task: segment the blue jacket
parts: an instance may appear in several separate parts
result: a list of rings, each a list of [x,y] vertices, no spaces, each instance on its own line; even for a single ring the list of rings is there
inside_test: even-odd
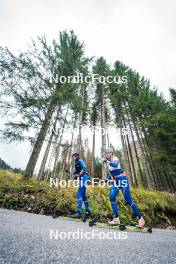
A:
[[[86,166],[85,162],[81,159],[76,159],[75,162],[75,168],[73,172],[73,176],[80,173],[81,171],[82,169],[83,171],[82,176],[85,172],[86,174]]]
[[[110,180],[111,179],[111,175],[113,176],[117,176],[123,173],[123,169],[122,171],[119,160],[115,157],[113,157],[113,159],[109,161],[108,162],[107,166],[111,174],[108,175],[107,180]]]

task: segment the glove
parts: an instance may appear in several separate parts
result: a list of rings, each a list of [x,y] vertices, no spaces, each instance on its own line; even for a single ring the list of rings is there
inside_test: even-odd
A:
[[[78,180],[76,179],[80,176],[78,174],[74,174],[73,177],[74,180]]]

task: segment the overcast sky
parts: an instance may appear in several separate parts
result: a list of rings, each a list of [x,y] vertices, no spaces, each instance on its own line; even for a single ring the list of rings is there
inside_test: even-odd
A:
[[[176,76],[175,72],[176,66],[176,0],[103,0],[20,0],[0,0],[0,46],[6,46],[15,53],[19,50],[25,50],[31,38],[35,39],[36,36],[45,34],[49,39],[57,38],[58,31],[73,29],[78,36],[80,40],[84,40],[86,53],[89,56],[104,56],[108,63],[112,63],[116,60],[120,60],[151,80],[152,84],[157,86],[159,91],[163,93],[166,98],[169,98],[168,87],[176,87]],[[8,145],[0,144],[0,157],[4,159],[12,166],[24,168],[29,156],[29,152],[30,148],[28,144],[13,145]]]

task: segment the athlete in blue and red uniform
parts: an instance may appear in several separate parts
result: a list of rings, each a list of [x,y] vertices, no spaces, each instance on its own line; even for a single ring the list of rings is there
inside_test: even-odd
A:
[[[89,180],[89,176],[86,170],[86,166],[85,162],[81,159],[79,153],[74,153],[72,156],[72,157],[75,161],[75,167],[73,173],[73,178],[76,179],[78,178],[79,180],[79,184],[77,196],[78,200],[77,211],[75,214],[71,215],[70,216],[70,217],[75,218],[81,218],[82,208],[82,203],[83,201],[86,209],[86,214],[88,217],[91,213],[90,210],[89,205],[86,194],[86,185],[88,184]]]
[[[118,207],[116,201],[116,197],[120,189],[122,192],[127,204],[131,207],[134,213],[138,218],[139,219],[138,226],[142,228],[145,224],[145,221],[141,214],[141,213],[137,206],[134,202],[131,195],[129,183],[125,173],[121,168],[120,165],[118,158],[114,157],[113,153],[113,149],[110,148],[106,150],[106,158],[105,162],[107,163],[107,167],[110,173],[110,175],[108,175],[107,180],[110,180],[112,176],[114,180],[114,181],[110,189],[110,193],[109,195],[113,212],[114,214],[114,219],[108,223],[114,225],[118,225],[120,224]]]

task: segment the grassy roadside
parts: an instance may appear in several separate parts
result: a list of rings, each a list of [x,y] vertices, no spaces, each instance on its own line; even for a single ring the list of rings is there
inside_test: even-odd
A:
[[[8,171],[4,171],[0,170],[0,207],[3,208],[12,209],[40,214],[52,215],[56,211],[60,212],[61,215],[66,215],[70,212],[74,212],[76,210],[77,188],[73,188],[50,187],[48,183],[36,181],[35,179],[23,180],[21,179],[21,175]],[[132,194],[135,201],[139,206],[148,224],[165,228],[169,226],[176,226],[176,194],[166,193],[168,192],[149,191],[141,188],[139,189],[132,189]],[[108,195],[109,191],[109,187],[103,188],[96,186],[98,187],[88,187],[87,194],[89,199],[92,212],[97,215],[100,221],[105,222],[112,217],[111,207]],[[120,214],[121,221],[130,224],[136,223],[135,220],[132,220],[129,213],[122,205],[120,201],[123,201],[120,194],[118,198],[119,202]]]

